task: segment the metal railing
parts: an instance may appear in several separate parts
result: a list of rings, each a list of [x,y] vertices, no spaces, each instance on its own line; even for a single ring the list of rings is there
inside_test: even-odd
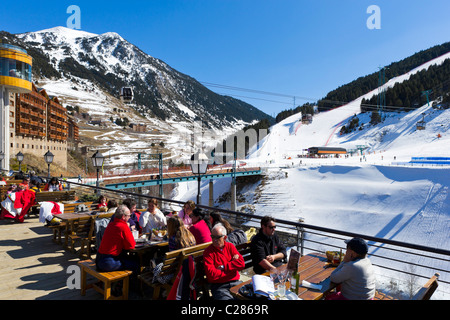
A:
[[[328,228],[299,222],[284,220],[274,216],[277,224],[277,233],[288,247],[295,247],[302,255],[311,252],[337,251],[346,249],[344,240],[355,237],[360,237],[366,240],[369,246],[369,251],[368,255],[373,265],[381,270],[377,275],[377,280],[382,277],[386,278],[381,290],[391,295],[395,293],[398,298],[412,297],[413,291],[417,291],[426,280],[419,279],[428,279],[436,273],[440,273],[438,290],[444,294],[447,300],[450,296],[450,250],[410,243]],[[209,212],[218,212],[233,225],[243,229],[255,228],[259,229],[262,216],[228,210],[220,208],[198,205],[197,207]],[[98,187],[103,193],[113,195],[118,199],[124,199],[128,197],[134,198],[137,202],[143,203],[137,200],[154,198],[161,202],[160,208],[164,211],[178,211],[184,206],[184,201],[171,200],[149,195],[140,194],[128,191],[114,190]],[[77,185],[82,188],[87,188],[92,195],[97,187],[73,182],[65,181],[65,183]],[[405,291],[405,287],[410,288]]]

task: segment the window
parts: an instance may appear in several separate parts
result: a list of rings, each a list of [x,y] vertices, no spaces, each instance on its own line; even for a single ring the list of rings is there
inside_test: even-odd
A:
[[[4,58],[0,58],[0,74],[1,76],[5,76],[14,77],[26,80],[31,82],[31,65],[29,65],[23,62],[12,59]]]

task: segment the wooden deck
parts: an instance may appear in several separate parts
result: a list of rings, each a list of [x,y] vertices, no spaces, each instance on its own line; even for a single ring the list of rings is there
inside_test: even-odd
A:
[[[78,255],[64,250],[62,246],[52,242],[52,232],[35,218],[26,218],[24,223],[17,223],[10,220],[0,220],[0,300],[103,300],[102,296],[93,290],[88,290],[85,297],[81,296],[79,289],[69,289],[66,283],[68,278],[71,274],[67,274],[67,268],[72,265],[76,265],[79,259]],[[130,292],[130,299],[141,299],[137,293]]]

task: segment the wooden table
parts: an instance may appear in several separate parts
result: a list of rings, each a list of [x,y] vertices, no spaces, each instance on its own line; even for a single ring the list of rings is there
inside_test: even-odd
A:
[[[139,259],[140,269],[141,271],[144,267],[149,266],[149,264],[150,260],[158,249],[162,249],[165,251],[163,252],[168,251],[168,241],[151,241],[141,245],[137,244],[137,245],[134,249],[127,251],[132,255],[137,255],[138,259]],[[146,256],[150,257],[149,258],[146,264],[144,260],[145,255]]]
[[[302,287],[299,288],[299,298],[306,300],[319,300],[323,298],[325,293],[327,293],[334,288],[334,284],[331,284],[330,280],[330,276],[335,267],[331,267],[328,262],[325,254],[317,253],[311,253],[300,258],[299,265],[300,281],[305,280],[313,284],[317,284],[322,286],[321,291]],[[239,289],[243,286],[248,284],[252,281],[249,280],[229,289],[233,296],[244,301],[248,299],[239,293]],[[264,275],[270,275],[268,273]]]
[[[63,222],[65,226],[64,237],[64,248],[67,248],[68,242],[68,235],[72,232],[71,230],[72,222],[77,220],[81,218],[87,218],[94,217],[98,219],[107,218],[108,218],[112,217],[113,213],[102,213],[94,215],[91,215],[92,211],[85,211],[87,212],[71,213],[65,213],[54,215],[54,216],[58,218]]]

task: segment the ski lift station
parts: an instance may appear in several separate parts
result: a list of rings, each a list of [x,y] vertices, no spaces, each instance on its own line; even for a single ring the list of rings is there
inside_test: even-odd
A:
[[[334,155],[337,156],[341,154],[347,154],[347,150],[345,148],[329,147],[310,147],[312,148],[308,148],[308,156],[311,157],[318,157],[330,155]]]

